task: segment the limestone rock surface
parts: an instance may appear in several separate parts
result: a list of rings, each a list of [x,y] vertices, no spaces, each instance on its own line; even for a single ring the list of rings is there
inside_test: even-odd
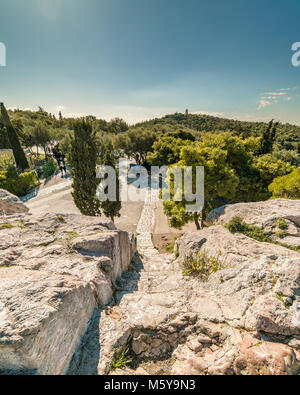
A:
[[[0,221],[0,370],[7,373],[52,374],[64,374],[77,347],[81,340],[96,309],[109,303],[113,297],[116,281],[128,267],[136,249],[136,240],[133,234],[116,230],[112,221],[75,215],[51,215],[37,217],[31,216],[2,217]],[[6,225],[1,228],[1,222]]]
[[[27,213],[29,210],[21,201],[18,197],[12,194],[5,190],[1,189],[0,190],[0,216],[6,215],[10,215],[18,213]]]

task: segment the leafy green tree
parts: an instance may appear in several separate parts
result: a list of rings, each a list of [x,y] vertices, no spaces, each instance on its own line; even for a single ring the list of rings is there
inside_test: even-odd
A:
[[[114,222],[115,217],[121,217],[120,212],[122,205],[120,199],[120,187],[119,183],[118,172],[116,168],[116,162],[114,154],[113,147],[111,143],[106,143],[103,147],[101,151],[101,156],[100,163],[101,165],[110,166],[114,168],[117,176],[116,181],[116,195],[117,201],[109,201],[109,200],[101,202],[100,205],[104,215],[109,218]],[[107,190],[103,192],[107,193]]]
[[[128,124],[122,119],[120,118],[114,118],[107,124],[106,129],[108,132],[114,134],[125,133],[129,128]]]
[[[168,218],[171,226],[179,229],[188,222],[194,221],[198,230],[201,226],[200,223],[207,213],[213,208],[220,197],[230,199],[234,199],[238,186],[239,179],[231,165],[227,161],[228,152],[224,147],[212,146],[206,142],[209,141],[209,134],[204,142],[197,142],[192,145],[183,145],[180,154],[180,160],[177,165],[183,168],[185,166],[204,166],[205,172],[205,205],[203,213],[187,213],[185,209],[187,201],[176,202],[174,198],[179,192],[174,187],[171,201],[164,202],[164,211]]]
[[[152,151],[153,144],[156,139],[156,135],[153,131],[149,130],[141,129],[131,129],[125,134],[120,134],[116,136],[113,143],[114,147],[120,154],[120,155],[124,155],[130,159],[135,159],[136,163],[140,165],[145,163],[149,151]]]
[[[290,163],[282,161],[271,154],[266,154],[261,156],[253,158],[253,168],[258,171],[259,176],[259,180],[256,186],[257,191],[261,199],[267,199],[270,197],[268,189],[268,185],[274,180],[274,178],[283,176],[289,174],[294,168]]]
[[[96,165],[98,152],[97,147],[95,134],[90,123],[83,119],[74,122],[74,138],[71,145],[71,151],[69,157],[69,162],[72,167],[73,185],[73,191],[72,196],[77,207],[83,215],[90,216],[101,216],[100,201],[97,199],[96,194],[97,187],[99,182],[96,177]]]
[[[21,169],[22,170],[29,168],[29,165],[24,152],[21,145],[17,134],[11,122],[3,103],[0,103],[1,113],[2,117],[2,121],[6,129],[8,140],[13,151],[17,167]]]
[[[168,166],[174,164],[180,160],[180,156],[181,148],[185,145],[189,145],[190,143],[195,141],[195,136],[191,133],[183,130],[179,130],[174,132],[169,132],[162,136],[156,141],[153,144],[153,152],[148,154],[148,160],[153,164],[157,166]]]
[[[296,199],[300,199],[300,168],[295,168],[290,174],[280,177],[275,178],[272,183],[269,187],[269,190],[272,194],[272,198],[279,198]]]
[[[50,131],[49,130],[44,124],[40,123],[38,123],[32,131],[32,141],[36,147],[37,149],[37,155],[38,153],[38,148],[40,145],[43,149],[47,158],[47,150],[52,140],[52,136]]]

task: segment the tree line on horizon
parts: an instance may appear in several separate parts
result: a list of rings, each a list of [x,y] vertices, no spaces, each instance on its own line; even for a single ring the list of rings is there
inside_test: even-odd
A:
[[[190,215],[184,211],[185,202],[164,202],[164,209],[171,226],[181,228],[186,222],[194,221],[198,229],[207,213],[212,209],[225,203],[265,200],[274,197],[300,198],[300,186],[298,174],[300,163],[300,127],[271,121],[267,123],[235,121],[206,115],[184,114],[174,114],[130,126],[122,119],[116,118],[108,122],[90,115],[80,119],[64,118],[61,112],[58,118],[40,108],[37,112],[17,110],[8,111],[12,124],[23,147],[43,147],[45,152],[59,142],[60,149],[66,153],[73,167],[74,185],[74,199],[83,214],[100,215],[100,206],[95,205],[95,186],[97,182],[94,177],[96,166],[103,164],[114,164],[117,155],[125,156],[139,164],[162,166],[205,166],[205,205],[203,216],[199,213]],[[116,205],[102,204],[102,212],[112,219],[119,214],[121,203]],[[0,122],[0,149],[9,147],[5,125]],[[87,198],[86,193],[91,195],[90,208],[84,207],[84,202]],[[90,187],[82,180],[89,173]],[[91,161],[83,159],[89,154]],[[177,193],[173,189],[173,197]]]

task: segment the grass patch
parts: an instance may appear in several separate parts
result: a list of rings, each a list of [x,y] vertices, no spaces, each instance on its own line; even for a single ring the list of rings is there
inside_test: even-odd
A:
[[[276,296],[279,301],[284,304],[285,308],[288,310],[290,309],[290,305],[286,303],[281,295],[277,293]]]
[[[276,225],[277,227],[282,230],[286,230],[288,229],[288,225],[284,219],[283,218],[279,218],[278,220],[277,218]]]
[[[127,368],[130,363],[132,362],[132,358],[128,355],[129,353],[129,349],[127,348],[124,349],[120,348],[116,351],[114,358],[114,359],[111,365],[111,371],[114,371],[118,369],[122,369]]]
[[[264,229],[254,225],[250,225],[244,222],[242,218],[240,217],[235,217],[225,226],[230,232],[237,233],[241,233],[249,237],[261,242],[273,242],[271,238],[266,234],[265,235]]]
[[[225,227],[230,231],[234,233],[241,233],[249,237],[261,242],[267,242],[287,248],[293,251],[300,252],[300,246],[294,247],[289,246],[286,244],[274,241],[266,234],[264,233],[264,229],[254,225],[250,225],[246,223],[239,217],[234,217]],[[284,238],[289,234],[283,230],[276,233],[277,237]]]
[[[175,242],[173,242],[167,245],[166,246],[165,248],[167,252],[173,253],[174,251],[175,246]]]
[[[0,225],[0,230],[9,229],[16,227],[11,223],[3,223],[1,224]]]
[[[289,235],[289,233],[284,230],[280,230],[279,232],[276,232],[276,236],[281,239],[283,239]]]
[[[57,218],[61,223],[66,223],[66,220],[60,215],[58,215]]]
[[[184,276],[190,276],[199,278],[203,281],[208,281],[210,275],[224,268],[225,266],[220,259],[221,255],[221,251],[218,256],[219,257],[210,256],[204,251],[203,253],[199,253],[196,258],[192,257],[193,258],[188,258],[184,261],[183,266],[183,272]]]
[[[69,233],[68,231],[68,238],[69,240],[79,237],[79,234],[78,233],[74,231],[70,231]]]

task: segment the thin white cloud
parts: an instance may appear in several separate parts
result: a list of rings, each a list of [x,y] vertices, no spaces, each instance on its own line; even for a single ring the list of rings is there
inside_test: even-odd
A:
[[[271,100],[266,100],[262,98],[259,103],[258,110],[262,109],[273,104]]]
[[[268,95],[277,96],[283,96],[289,94],[286,92],[267,92],[264,94]]]
[[[277,103],[282,99],[286,102],[288,102],[292,100],[292,96],[289,96],[292,90],[298,89],[298,87],[293,87],[295,88],[283,88],[276,90],[272,92],[266,92],[261,94],[260,97],[257,109],[259,110]]]

